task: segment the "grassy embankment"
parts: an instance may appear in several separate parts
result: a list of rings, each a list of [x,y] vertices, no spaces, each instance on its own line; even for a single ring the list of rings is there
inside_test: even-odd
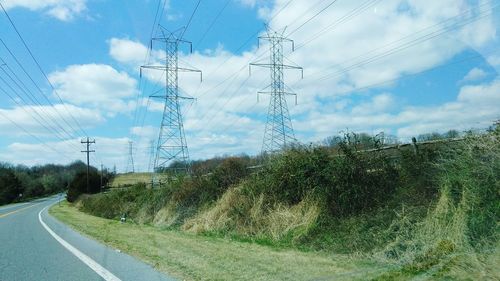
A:
[[[364,280],[368,277],[373,277],[385,269],[365,259],[351,257],[347,255],[330,255],[325,253],[303,252],[292,249],[279,249],[255,244],[229,240],[221,238],[203,236],[172,230],[162,230],[156,227],[145,225],[137,225],[128,223],[122,224],[115,220],[104,219],[86,214],[68,203],[64,203],[60,206],[55,205],[50,209],[49,213],[78,231],[129,254],[136,256],[160,270],[178,278],[194,280],[305,280],[325,278],[329,280]]]
[[[160,189],[150,190],[138,185],[131,188],[83,198],[77,205],[80,210],[97,216],[116,220],[123,213],[127,213],[134,229],[143,230],[152,235],[175,235],[210,241],[232,241],[231,245],[246,245],[250,247],[262,247],[255,244],[266,245],[270,251],[300,251],[310,258],[334,255],[334,260],[361,268],[362,275],[374,268],[384,270],[362,276],[361,279],[388,280],[406,280],[416,278],[443,280],[498,280],[500,275],[499,261],[500,173],[500,129],[495,131],[482,135],[468,135],[464,141],[401,151],[397,161],[392,161],[385,151],[359,153],[356,140],[352,135],[348,136],[333,150],[322,147],[301,147],[292,149],[281,155],[271,158],[261,170],[251,173],[246,168],[245,163],[236,158],[229,159],[211,170],[186,178],[181,178]],[[268,271],[277,275],[264,275],[262,279],[286,279],[288,266],[282,260],[271,264]],[[246,272],[244,266],[217,272],[208,279],[245,279],[238,271]],[[169,247],[159,238],[153,247],[160,257],[166,257]],[[162,267],[177,260],[151,260],[139,254],[143,258]],[[131,242],[131,252],[138,251],[146,242],[137,239],[136,244]],[[216,260],[221,257],[207,249],[207,258]],[[293,279],[310,279],[315,276],[295,274]],[[243,259],[228,252],[229,261]],[[358,261],[369,259],[373,264],[367,267]],[[326,279],[336,279],[331,274],[321,272]],[[174,269],[190,273],[191,267]],[[199,280],[203,275],[187,275]],[[267,262],[265,255],[255,255]],[[346,275],[348,281],[356,276]],[[254,243],[240,244],[241,240]],[[352,257],[347,259],[338,253]]]

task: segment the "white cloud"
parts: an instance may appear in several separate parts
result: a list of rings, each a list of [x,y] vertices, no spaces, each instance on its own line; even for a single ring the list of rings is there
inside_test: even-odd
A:
[[[458,96],[458,101],[464,103],[468,105],[500,105],[500,80],[496,80],[488,84],[476,85],[472,86],[470,85],[462,87]],[[498,113],[500,114],[500,109]]]
[[[251,7],[251,8],[255,7],[255,6],[259,0],[237,0],[240,4],[246,7]]]
[[[50,163],[63,164],[67,164],[73,161],[78,160],[86,162],[86,155],[80,151],[85,147],[80,143],[81,139],[76,138],[63,141],[49,141],[44,144],[40,143],[32,143],[16,142],[9,145],[0,154],[0,158],[4,161],[16,164],[22,164],[30,166],[40,164]],[[91,155],[91,165],[99,168],[101,160],[104,166],[111,169],[115,164],[119,172],[123,172],[126,169],[127,159],[128,138],[119,138],[95,137],[96,143],[92,145],[92,149],[97,151]],[[138,158],[138,165],[142,165],[143,158]]]
[[[87,0],[4,0],[3,3],[6,9],[10,9],[18,7],[28,9],[32,11],[43,11],[48,15],[58,19],[62,21],[69,21],[73,19],[87,10],[86,4]]]
[[[498,67],[500,67],[500,55],[492,55],[487,58],[487,59],[489,63],[493,66]]]
[[[296,130],[304,132],[314,131],[314,135],[310,140],[319,140],[347,128],[354,131],[373,132],[374,128],[383,127],[395,128],[396,136],[406,139],[419,134],[437,131],[442,132],[451,129],[465,130],[473,128],[484,128],[490,125],[500,117],[500,111],[497,106],[500,102],[500,79],[492,82],[473,86],[469,85],[463,86],[454,101],[435,106],[408,106],[393,114],[377,112],[350,112],[343,110],[326,114],[313,112],[303,121],[296,122]]]
[[[53,106],[29,106],[15,107],[11,109],[0,109],[0,135],[9,136],[15,135],[20,136],[28,135],[16,126],[20,126],[33,135],[40,136],[51,136],[58,135],[64,138],[68,138],[67,133],[71,134],[78,133],[78,128],[75,124],[73,118],[77,119],[80,125],[85,128],[95,127],[105,120],[98,111],[90,109],[79,107],[69,104],[56,104]],[[72,124],[72,126],[68,126],[67,123]],[[14,125],[11,121],[15,122]],[[66,120],[66,124],[63,120]]]
[[[142,138],[146,138],[149,140],[157,138],[158,130],[158,128],[151,126],[142,126],[144,127],[135,126],[130,129],[130,133],[135,136],[141,137]]]
[[[49,75],[49,79],[54,85],[60,97],[64,100],[77,105],[88,106],[100,109],[110,116],[113,116],[117,113],[126,113],[132,111],[135,104],[132,100],[126,100],[132,97],[137,93],[136,85],[137,81],[124,72],[120,72],[108,65],[98,64],[87,64],[83,65],[72,65],[61,71],[57,71]]]
[[[388,110],[389,109],[394,105],[394,101],[392,96],[390,94],[384,93],[386,94],[381,94],[374,97],[373,98],[370,102],[362,103],[356,106],[352,109],[352,113],[355,114],[377,113],[381,113]]]
[[[392,94],[383,93],[356,104],[350,96],[353,90],[422,71],[445,63],[463,51],[492,45],[496,37],[496,25],[490,15],[463,27],[451,25],[464,23],[477,13],[477,5],[465,0],[423,1],[411,1],[395,0],[381,1],[341,24],[337,22],[362,4],[357,1],[339,1],[307,24],[300,26],[321,8],[311,9],[311,1],[293,1],[287,6],[288,0],[263,1],[257,0],[239,0],[243,6],[256,8],[257,17],[269,18],[278,11],[282,11],[271,22],[272,29],[281,30],[288,25],[287,32],[291,32],[301,26],[291,37],[298,48],[292,54],[289,45],[285,45],[285,54],[290,60],[305,68],[305,79],[301,81],[299,73],[285,71],[285,82],[298,93],[298,106],[294,106],[292,97],[288,100],[289,106],[297,133],[303,141],[318,140],[346,128],[370,131],[389,127],[403,137],[433,130],[471,126],[479,122],[489,122],[498,111],[490,105],[484,105],[476,101],[470,109],[485,113],[464,117],[459,113],[467,107],[463,98],[469,95],[461,94],[462,98],[440,105],[397,108],[404,98],[391,90]],[[252,76],[248,79],[248,63],[259,59],[265,61],[268,57],[268,46],[263,44],[259,50],[256,46],[241,54],[230,53],[220,45],[212,51],[190,54],[180,53],[180,62],[203,69],[204,81],[200,86],[197,75],[181,74],[179,84],[184,92],[198,99],[184,117],[188,145],[194,158],[228,151],[243,152],[260,150],[269,97],[260,96],[261,101],[257,104],[256,93],[270,83],[268,69],[252,69]],[[140,51],[147,48],[127,39],[119,39],[118,43],[131,47],[114,58],[128,65],[145,60]],[[162,104],[158,101],[151,107],[161,112]],[[490,8],[487,4],[481,4],[484,12]],[[443,26],[444,20],[458,16]],[[146,76],[152,81],[159,79]],[[152,56],[156,61],[161,56]],[[406,9],[400,9],[406,3]],[[496,60],[492,57],[490,63]]]
[[[147,47],[139,42],[126,39],[113,38],[109,40],[110,49],[109,51],[112,58],[122,63],[135,65],[139,65],[144,62],[147,52]]]
[[[474,68],[470,70],[463,79],[463,81],[477,81],[482,79],[486,77],[487,75],[487,73],[482,69],[478,68]]]
[[[175,21],[179,20],[183,18],[183,15],[179,13],[180,14],[167,14],[166,17],[168,21]]]

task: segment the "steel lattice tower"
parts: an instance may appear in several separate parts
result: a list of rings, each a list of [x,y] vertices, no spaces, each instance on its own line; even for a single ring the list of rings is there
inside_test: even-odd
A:
[[[151,171],[154,166],[154,162],[153,161],[155,158],[156,151],[155,142],[156,141],[152,140],[150,141],[149,152],[148,170],[148,172],[152,172]]]
[[[264,136],[262,150],[263,153],[272,153],[277,152],[296,141],[294,132],[288,109],[286,98],[287,95],[294,95],[296,100],[296,94],[289,90],[285,84],[284,75],[284,69],[296,69],[301,70],[303,77],[303,68],[298,66],[284,64],[284,42],[291,43],[293,52],[294,48],[294,41],[283,36],[284,30],[281,34],[276,32],[270,32],[268,29],[267,36],[260,36],[258,41],[264,40],[269,42],[270,52],[270,59],[269,63],[263,63],[255,62],[250,64],[250,66],[258,66],[270,69],[271,84],[266,87],[263,91],[259,91],[258,94],[270,94],[270,99]]]
[[[128,154],[127,167],[126,172],[130,172],[135,173],[135,169],[133,157],[133,143],[134,142],[130,141],[128,143]]]
[[[156,148],[154,164],[154,173],[161,172],[169,170],[175,173],[180,172],[187,172],[190,168],[188,147],[186,142],[180,105],[180,100],[188,100],[192,98],[179,95],[178,72],[198,72],[201,74],[200,70],[179,67],[179,57],[178,59],[179,47],[182,43],[190,45],[190,52],[192,52],[192,43],[181,38],[176,34],[181,34],[182,29],[175,32],[169,32],[160,26],[160,36],[152,38],[150,48],[152,49],[155,42],[163,45],[166,56],[163,65],[147,65],[141,67],[141,76],[143,69],[151,69],[165,72],[165,86],[164,91],[151,95],[150,98],[158,98],[164,100],[164,109]],[[154,184],[156,179],[153,179]]]

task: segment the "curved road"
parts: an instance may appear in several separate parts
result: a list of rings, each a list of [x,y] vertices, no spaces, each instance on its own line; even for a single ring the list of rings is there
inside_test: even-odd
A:
[[[146,280],[156,281],[175,280],[156,271],[152,267],[141,262],[132,257],[117,251],[81,235],[47,214],[47,207],[57,202],[57,196],[28,202],[0,207],[0,281],[17,281],[28,280],[45,281],[70,280],[75,281],[82,280],[86,281],[101,280],[117,281],[122,280]]]

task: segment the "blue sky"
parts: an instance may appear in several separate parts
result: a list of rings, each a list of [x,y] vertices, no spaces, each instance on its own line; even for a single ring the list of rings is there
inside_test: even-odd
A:
[[[202,0],[184,37],[193,42],[193,55],[184,50],[180,55],[181,64],[203,70],[203,83],[195,74],[181,74],[180,85],[184,93],[197,99],[183,104],[185,129],[191,158],[197,159],[226,154],[259,153],[262,143],[268,99],[262,95],[257,103],[256,92],[269,84],[267,69],[254,69],[248,78],[248,62],[268,58],[267,45],[257,46],[256,32],[264,33],[264,22],[277,31],[287,27],[285,33],[296,42],[297,50],[293,53],[286,47],[286,58],[304,68],[304,80],[295,71],[286,72],[285,80],[298,95],[298,105],[292,98],[288,100],[293,124],[298,139],[305,143],[318,141],[345,129],[376,134],[383,131],[404,141],[421,133],[454,129],[484,128],[500,118],[500,81],[498,77],[500,58],[498,31],[500,20],[500,6],[494,1],[339,0],[330,6],[331,1],[281,0]],[[158,86],[159,77],[149,74],[139,77],[139,66],[143,64],[158,2],[154,0],[131,1],[87,0],[54,1],[28,0],[0,0],[56,90],[54,91],[39,70],[3,13],[0,17],[0,37],[30,75],[26,75],[5,47],[0,43],[0,58],[5,61],[0,82],[0,161],[31,165],[50,162],[66,163],[74,159],[83,159],[79,139],[86,133],[97,140],[92,164],[116,165],[120,172],[126,169],[128,140],[134,140],[137,171],[148,169],[149,142],[156,138],[161,116],[162,103],[146,99]],[[197,0],[169,0],[161,14],[161,25],[172,30],[187,24]],[[154,48],[151,60],[159,60],[162,51]],[[9,80],[15,73],[20,80]]]

